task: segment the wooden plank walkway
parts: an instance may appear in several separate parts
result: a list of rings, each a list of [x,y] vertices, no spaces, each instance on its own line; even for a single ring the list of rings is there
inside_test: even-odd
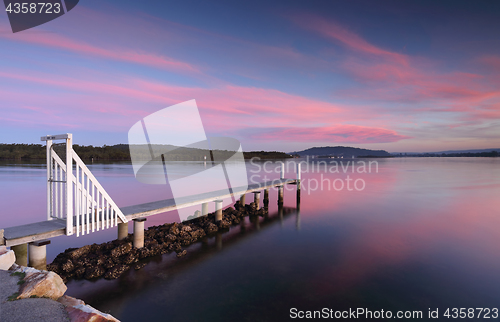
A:
[[[168,199],[159,201],[124,207],[120,209],[128,220],[155,215],[161,213],[196,205],[217,200],[232,197],[228,190],[223,190],[194,195],[176,199]],[[13,246],[55,237],[65,235],[66,225],[66,221],[61,219],[54,219],[54,220],[38,222],[29,224],[6,228],[4,230],[4,242],[5,246]],[[250,193],[280,186],[287,184],[295,184],[297,179],[274,179],[276,180],[253,184],[249,185],[247,189],[242,188],[241,191],[237,188],[233,190],[233,194],[240,194],[244,191]],[[86,229],[86,224],[79,224],[82,230]],[[77,223],[74,217],[72,222]],[[2,244],[2,240],[0,240],[0,245]]]

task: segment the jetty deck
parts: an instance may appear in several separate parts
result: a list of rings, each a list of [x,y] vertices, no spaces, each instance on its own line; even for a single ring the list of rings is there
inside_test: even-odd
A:
[[[119,208],[128,220],[138,219],[178,209],[184,208],[231,197],[232,194],[227,190],[223,190],[194,195],[175,199],[174,198]],[[66,220],[55,218],[55,219],[6,228],[4,230],[4,236],[0,243],[6,246],[14,246],[34,242],[59,236],[66,234]],[[252,184],[245,188],[238,189],[238,188],[233,189],[233,194],[237,195],[245,193],[250,193],[282,186],[286,184],[297,184],[297,179],[275,179],[275,180]],[[80,228],[83,230],[88,229],[80,218]],[[118,224],[123,222],[118,218]],[[73,223],[77,222],[74,218]]]

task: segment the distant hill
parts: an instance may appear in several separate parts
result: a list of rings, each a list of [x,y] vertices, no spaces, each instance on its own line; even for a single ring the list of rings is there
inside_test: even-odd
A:
[[[308,156],[323,157],[341,157],[345,158],[358,157],[392,157],[391,154],[384,150],[372,150],[359,148],[340,146],[331,147],[330,146],[326,147],[314,147],[306,150],[293,152],[289,153],[293,155],[298,155],[302,157]]]
[[[480,149],[458,150],[450,150],[435,152],[405,152],[401,153],[399,152],[391,153],[391,154],[396,156],[407,155],[405,156],[417,155],[419,156],[424,155],[428,156],[429,155],[434,155],[438,156],[447,155],[455,155],[476,154],[482,154],[494,152],[500,153],[500,148],[492,148],[490,149]]]

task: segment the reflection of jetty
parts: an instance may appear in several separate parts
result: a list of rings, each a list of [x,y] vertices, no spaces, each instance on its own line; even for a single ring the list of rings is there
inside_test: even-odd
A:
[[[46,246],[51,241],[47,239],[63,235],[83,234],[110,228],[117,226],[118,230],[118,239],[122,239],[128,236],[128,220],[134,220],[133,246],[137,248],[142,248],[144,244],[144,223],[146,217],[187,207],[201,205],[201,212],[196,211],[202,216],[207,215],[210,201],[215,203],[217,221],[222,220],[222,199],[230,198],[234,195],[241,195],[240,201],[245,205],[245,194],[254,193],[257,207],[260,203],[260,192],[264,190],[264,205],[268,202],[269,194],[269,189],[278,187],[278,204],[283,204],[284,184],[297,184],[300,180],[300,167],[298,168],[297,179],[285,179],[284,164],[282,164],[280,179],[250,185],[240,189],[233,187],[231,191],[225,190],[209,192],[180,198],[170,199],[119,208],[114,202],[90,171],[72,149],[72,138],[70,134],[42,137],[42,141],[47,141],[47,220],[29,224],[7,228],[0,230],[0,245],[10,246],[16,254],[16,261],[19,265],[46,268]],[[65,158],[61,158],[54,150],[53,140],[65,140]],[[299,192],[301,185],[296,185]]]

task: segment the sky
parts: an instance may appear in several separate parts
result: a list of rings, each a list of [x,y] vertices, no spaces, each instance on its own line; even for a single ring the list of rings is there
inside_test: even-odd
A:
[[[349,146],[398,152],[428,152],[448,150],[500,148],[500,2],[419,1],[176,1],[81,0],[75,8],[63,16],[34,28],[12,34],[6,12],[0,14],[0,143],[40,143],[40,136],[73,132],[74,143],[97,146],[127,143],[127,133],[134,124],[148,115],[172,105],[196,99],[207,136],[226,136],[238,139],[245,151],[258,150],[297,151],[316,146]]]

